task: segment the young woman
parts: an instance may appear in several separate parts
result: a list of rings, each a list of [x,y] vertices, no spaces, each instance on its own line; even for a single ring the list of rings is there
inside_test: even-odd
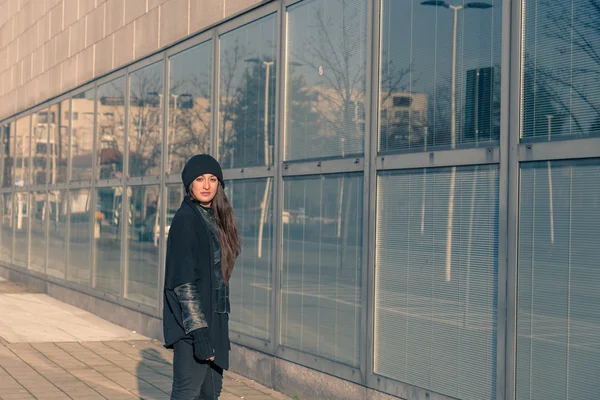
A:
[[[230,346],[228,332],[228,315],[230,311],[229,294],[229,282],[235,261],[240,251],[240,243],[232,209],[224,191],[223,175],[219,163],[209,154],[194,155],[186,164],[182,172],[182,180],[186,191],[186,195],[170,226],[167,244],[163,321],[165,347],[174,349],[172,399],[217,399],[221,393],[223,370],[228,369]]]

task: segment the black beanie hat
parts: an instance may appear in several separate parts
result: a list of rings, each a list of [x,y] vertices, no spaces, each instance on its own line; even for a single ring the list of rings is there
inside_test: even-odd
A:
[[[199,176],[209,173],[217,177],[220,183],[224,186],[222,170],[217,160],[207,154],[198,154],[189,159],[183,169],[182,174],[182,180],[187,194],[188,189],[192,182]]]

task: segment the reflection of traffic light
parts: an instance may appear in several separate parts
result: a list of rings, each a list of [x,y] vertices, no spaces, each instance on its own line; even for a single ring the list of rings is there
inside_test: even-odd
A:
[[[494,68],[492,67],[467,70],[466,94],[465,115],[464,142],[473,142],[483,140],[490,140],[492,137],[492,103],[492,91],[494,79]]]

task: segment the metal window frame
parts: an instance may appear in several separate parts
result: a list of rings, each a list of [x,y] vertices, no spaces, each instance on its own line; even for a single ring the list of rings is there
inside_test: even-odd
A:
[[[525,0],[510,0],[511,5],[509,33],[510,37],[509,104],[509,113],[507,121],[509,133],[505,145],[508,151],[508,160],[504,168],[508,170],[508,176],[506,196],[507,206],[507,224],[506,283],[505,346],[504,385],[504,400],[514,400],[516,396],[516,327],[517,287],[517,268],[519,201],[519,178],[520,174],[518,158],[518,146],[520,141],[521,119],[521,56],[523,35],[522,26],[523,22],[521,13]]]
[[[499,173],[499,218],[498,245],[499,259],[498,263],[497,326],[497,362],[494,368],[496,379],[496,396],[504,394],[504,328],[506,295],[503,289],[502,279],[504,268],[502,258],[506,251],[506,241],[502,236],[506,229],[506,218],[502,217],[506,206],[503,188],[506,184],[507,172],[501,162],[508,154],[506,142],[508,135],[508,125],[506,121],[508,114],[508,85],[503,84],[501,91],[501,137],[499,142],[489,142],[486,147],[468,147],[451,150],[441,149],[425,152],[412,152],[378,153],[379,121],[379,106],[378,101],[381,54],[380,16],[383,1],[373,0],[375,7],[372,32],[374,45],[371,59],[373,67],[371,75],[372,85],[371,113],[373,117],[370,126],[371,133],[370,150],[371,159],[368,165],[369,186],[368,199],[369,208],[368,212],[369,232],[368,284],[369,294],[366,307],[368,314],[367,332],[368,340],[367,363],[368,367],[367,386],[380,391],[405,398],[412,396],[446,399],[448,395],[436,394],[430,390],[412,385],[389,377],[377,374],[374,369],[375,345],[375,316],[376,306],[375,301],[377,278],[376,258],[377,214],[377,176],[380,171],[405,170],[420,168],[455,167],[474,165],[497,165]],[[510,48],[508,41],[509,35],[510,19],[506,17],[510,10],[510,1],[503,2],[501,31],[502,39],[501,61],[502,69],[502,82],[508,82],[508,71]]]

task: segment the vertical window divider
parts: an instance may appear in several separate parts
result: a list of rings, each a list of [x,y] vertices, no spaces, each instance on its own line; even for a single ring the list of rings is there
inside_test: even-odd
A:
[[[510,148],[514,141],[509,136],[513,130],[508,117],[514,113],[510,108],[510,99],[514,87],[511,82],[511,53],[514,53],[511,41],[511,10],[520,8],[512,6],[511,1],[504,1],[502,11],[501,44],[501,81],[510,83],[501,86],[500,149],[499,176],[498,243],[497,312],[497,321],[496,398],[505,400],[507,391],[507,362],[511,359],[507,350],[508,339],[510,335],[509,326],[509,312],[507,292],[510,284],[510,249],[516,245],[516,240],[511,247],[510,238],[516,237],[511,235],[510,220],[510,199],[513,188],[509,179],[509,161],[513,159]]]
[[[68,99],[69,105],[69,122],[67,136],[68,145],[67,154],[67,169],[65,191],[65,198],[63,201],[67,201],[67,208],[65,225],[65,249],[66,253],[65,257],[64,274],[64,281],[67,282],[69,263],[70,239],[70,209],[69,204],[70,188],[70,184],[72,177],[72,123],[73,119],[72,114],[73,113],[72,109],[73,105],[72,96],[70,94]]]
[[[220,90],[219,84],[220,74],[220,39],[217,30],[213,28],[212,35],[212,67],[213,69],[212,73],[211,104],[211,113],[210,152],[219,162],[219,156],[218,145],[219,135],[218,131],[220,124],[220,100],[219,96]]]
[[[163,309],[163,282],[165,269],[166,247],[165,233],[166,231],[166,201],[167,203],[166,175],[169,145],[167,141],[169,137],[168,133],[169,125],[170,93],[170,66],[168,54],[165,51],[163,59],[163,109],[161,110],[162,116],[162,146],[159,191],[159,206],[157,212],[161,222],[159,228],[160,235],[159,246],[159,257],[157,273],[157,294],[159,315],[162,315]]]
[[[98,163],[96,158],[98,153],[98,144],[100,132],[98,130],[98,117],[100,97],[99,96],[98,84],[96,80],[94,87],[94,109],[93,128],[92,133],[93,137],[92,142],[92,173],[89,198],[91,205],[91,217],[90,254],[90,287],[95,289],[96,265],[96,245],[94,236],[95,224],[95,213],[97,200],[96,191],[96,177],[98,173],[97,169]]]
[[[519,170],[518,145],[520,138],[521,114],[521,77],[522,41],[521,36],[523,25],[522,7],[524,2],[519,0],[512,0],[510,11],[510,29],[506,35],[510,35],[510,59],[506,62],[510,65],[508,73],[510,81],[508,82],[509,92],[507,127],[505,148],[500,153],[508,153],[506,163],[508,170],[507,195],[507,217],[508,222],[507,231],[506,290],[506,311],[505,348],[505,370],[504,374],[505,384],[504,399],[509,400],[514,400],[516,395],[516,342],[517,328],[516,324],[517,314],[517,273],[519,210]],[[504,159],[501,154],[501,164]]]
[[[376,201],[376,176],[375,163],[377,154],[378,120],[379,66],[380,21],[379,20],[381,0],[372,0],[368,2],[367,19],[367,45],[366,54],[370,62],[366,63],[365,124],[366,128],[364,136],[364,157],[363,186],[366,197],[363,201],[363,244],[362,264],[367,267],[362,269],[361,290],[361,310],[360,349],[359,360],[362,382],[368,384],[369,377],[372,373],[374,342],[374,320],[373,316],[374,304],[374,280],[375,260],[374,256],[375,234],[374,220],[375,221],[374,205]]]
[[[377,147],[379,132],[379,100],[380,48],[380,28],[381,0],[372,0],[370,6],[372,13],[369,19],[372,25],[368,32],[370,36],[371,51],[367,53],[372,61],[368,65],[371,69],[367,76],[370,83],[370,92],[369,111],[367,115],[370,134],[365,134],[365,191],[368,195],[364,203],[365,213],[365,222],[363,229],[368,242],[365,247],[366,267],[366,278],[363,283],[364,297],[367,302],[363,304],[366,317],[366,329],[362,329],[366,334],[363,353],[364,357],[361,363],[361,369],[366,377],[365,381],[369,387],[375,387],[374,382],[370,378],[374,376],[375,317],[376,251],[376,235],[377,173]]]
[[[275,355],[280,344],[281,298],[281,273],[283,240],[282,231],[283,191],[283,180],[282,169],[284,152],[286,109],[286,88],[287,60],[286,56],[287,44],[287,14],[285,1],[281,0],[278,15],[279,40],[278,49],[279,64],[277,70],[277,95],[275,116],[276,120],[274,136],[274,153],[275,160],[271,163],[274,169],[275,175],[269,179],[273,179],[272,191],[273,205],[272,215],[273,215],[272,263],[271,286],[272,284],[271,303],[270,334],[271,338],[271,352]]]
[[[50,157],[51,151],[54,147],[50,141],[50,123],[52,112],[52,106],[49,106],[48,111],[48,116],[46,130],[47,143],[46,152],[46,172],[44,193],[45,199],[44,205],[45,209],[44,234],[45,238],[44,261],[44,267],[43,274],[47,275],[49,256],[49,241],[50,243],[49,234],[49,196],[48,183],[50,172],[49,174],[51,162]],[[54,104],[57,106],[61,102]],[[52,173],[56,173],[56,171],[52,171]],[[57,121],[58,117],[54,120]],[[60,112],[60,107],[58,109]]]
[[[127,295],[128,289],[128,270],[127,265],[128,247],[127,243],[128,239],[128,228],[129,208],[128,204],[129,200],[128,195],[127,177],[129,173],[129,142],[130,108],[130,68],[128,67],[125,72],[124,76],[125,86],[125,111],[124,142],[123,147],[124,151],[123,158],[123,168],[122,181],[119,183],[122,189],[121,206],[121,222],[119,227],[121,240],[121,256],[120,269],[121,285],[120,300],[123,301]]]

